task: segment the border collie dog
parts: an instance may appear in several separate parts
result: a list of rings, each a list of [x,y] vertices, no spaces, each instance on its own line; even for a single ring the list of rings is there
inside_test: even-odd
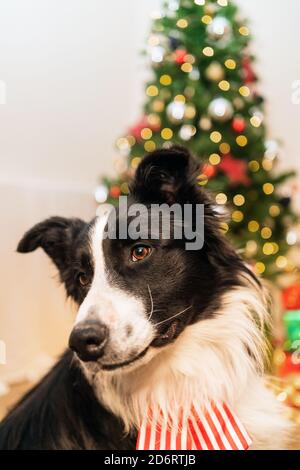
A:
[[[56,265],[67,293],[80,307],[69,342],[70,347],[50,372],[10,412],[0,425],[0,449],[84,449],[127,450],[135,449],[139,426],[147,409],[157,409],[165,415],[172,416],[182,410],[188,411],[195,405],[202,407],[211,402],[225,402],[234,411],[253,440],[251,449],[288,449],[293,427],[284,416],[284,408],[264,385],[264,368],[268,351],[264,332],[269,321],[264,293],[259,281],[226,240],[220,228],[220,219],[208,194],[197,182],[198,164],[185,149],[175,147],[153,152],[143,159],[132,182],[128,205],[188,204],[204,206],[204,243],[202,249],[186,250],[185,239],[142,236],[138,239],[117,236],[113,239],[104,235],[109,215],[98,216],[88,224],[81,220],[54,217],[38,224],[25,234],[18,247],[18,252],[27,253],[41,247]],[[117,219],[124,216],[119,209]]]

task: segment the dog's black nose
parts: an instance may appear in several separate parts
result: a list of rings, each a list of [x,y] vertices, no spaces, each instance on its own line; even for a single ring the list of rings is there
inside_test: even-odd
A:
[[[83,362],[95,361],[101,357],[104,353],[104,349],[107,342],[109,333],[108,328],[104,324],[94,321],[96,322],[82,322],[75,326],[70,336],[69,341],[69,346],[79,357]]]

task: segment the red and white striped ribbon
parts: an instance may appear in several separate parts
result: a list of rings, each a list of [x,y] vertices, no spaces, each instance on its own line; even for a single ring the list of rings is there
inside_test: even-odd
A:
[[[252,441],[249,435],[234,412],[225,403],[214,403],[208,405],[204,411],[197,407],[192,407],[189,417],[184,422],[181,415],[178,419],[178,425],[172,427],[171,419],[167,421],[158,416],[159,412],[155,415],[150,409],[148,414],[143,421],[139,431],[136,448],[139,450],[246,450],[251,445]]]

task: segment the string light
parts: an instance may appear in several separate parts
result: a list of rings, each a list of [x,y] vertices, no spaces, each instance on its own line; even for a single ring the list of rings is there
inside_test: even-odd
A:
[[[228,5],[228,1],[226,0],[218,0],[217,2],[220,6],[225,7]]]
[[[279,252],[279,248],[280,249],[278,244],[274,242],[272,243],[273,247],[273,254],[275,254]]]
[[[207,131],[211,129],[212,125],[211,119],[207,117],[202,117],[199,122],[199,125],[201,129]]]
[[[213,131],[210,135],[210,137],[211,141],[215,143],[219,143],[222,139],[222,135],[221,133],[217,131]]]
[[[149,128],[145,128],[141,130],[141,136],[143,140],[147,140],[151,139],[152,135],[153,134],[151,129]]]
[[[272,255],[274,250],[273,244],[269,242],[268,242],[263,245],[263,253],[268,256]]]
[[[208,183],[208,179],[207,175],[203,174],[201,174],[200,176],[199,174],[198,181],[198,185],[203,186],[207,184]]]
[[[262,123],[262,119],[258,116],[254,115],[256,116],[252,116],[250,120],[251,125],[256,128],[260,127]]]
[[[279,269],[283,269],[287,267],[288,263],[288,262],[287,258],[283,256],[279,256],[276,260],[276,264]]]
[[[197,5],[201,6],[205,5],[205,1],[207,0],[194,0],[194,3]]]
[[[249,36],[250,30],[249,32],[249,28],[245,26],[241,26],[239,29],[239,33],[243,36]]]
[[[153,110],[156,112],[162,112],[164,110],[165,104],[162,100],[159,100],[157,99],[153,101],[152,106]]]
[[[236,138],[236,142],[240,147],[244,147],[248,144],[248,140],[246,136],[244,135],[240,135]]]
[[[204,55],[208,57],[212,57],[214,54],[214,49],[211,47],[205,47],[202,52],[203,52]]]
[[[224,80],[220,81],[218,85],[221,90],[224,91],[229,91],[230,89],[230,83],[228,81]]]
[[[246,251],[249,256],[252,256],[256,254],[258,249],[258,245],[257,245],[256,241],[252,240],[249,240],[246,245]]]
[[[250,91],[249,87],[248,87],[244,85],[239,88],[239,93],[244,97],[249,97],[250,95]]]
[[[261,231],[261,235],[263,239],[268,239],[272,237],[272,230],[268,227],[264,227]]]
[[[124,156],[120,156],[120,155],[114,159],[114,167],[117,173],[121,174],[122,173],[126,172],[127,168],[127,160],[122,157]]]
[[[142,159],[140,158],[142,157],[134,157],[131,162],[131,167],[134,169],[136,169],[139,165]]]
[[[271,183],[265,183],[263,186],[263,192],[267,195],[271,195],[274,191],[275,189],[273,184]]]
[[[266,267],[264,263],[262,262],[257,262],[255,265],[255,269],[256,273],[261,275],[262,274],[266,271]]]
[[[254,233],[258,231],[260,227],[259,223],[257,221],[253,220],[251,220],[248,224],[248,230],[252,233]]]
[[[237,210],[232,213],[232,220],[237,223],[239,223],[243,221],[244,217],[244,216],[243,212],[242,212],[238,210]]]
[[[186,99],[184,95],[176,95],[174,99],[175,102],[185,103],[186,101]]]
[[[212,21],[212,17],[209,15],[204,15],[201,19],[202,22],[207,25],[211,23]]]
[[[167,86],[171,85],[172,81],[172,79],[170,75],[165,74],[160,77],[160,83],[165,86]]]
[[[120,151],[124,152],[130,151],[130,145],[127,138],[123,137],[117,140],[116,145]]]
[[[129,195],[129,188],[128,183],[125,182],[121,184],[120,188],[122,193],[127,195],[128,193]]]
[[[210,155],[209,160],[210,164],[214,165],[218,165],[221,161],[221,159],[220,155],[219,155],[215,153]]]
[[[216,200],[217,204],[224,205],[226,204],[228,199],[225,193],[220,193],[216,195]]]
[[[168,140],[172,139],[173,135],[173,133],[172,129],[168,128],[163,128],[161,132],[161,136],[164,140]]]
[[[244,195],[238,194],[234,196],[233,201],[235,205],[239,207],[244,205],[245,203],[245,197],[243,196]]]
[[[227,59],[225,62],[226,69],[227,67],[230,70],[234,70],[236,67],[236,62],[232,59]]]
[[[250,170],[253,172],[258,172],[260,168],[260,165],[258,161],[254,160],[250,161],[248,165]]]
[[[188,73],[192,72],[193,68],[193,67],[190,63],[186,62],[187,63],[182,64],[181,69],[183,72]]]
[[[185,62],[187,62],[191,64],[194,64],[195,62],[195,57],[191,54],[187,54],[185,57]]]
[[[148,115],[148,121],[151,126],[156,127],[156,126],[159,127],[161,123],[161,119],[160,118],[157,114],[152,114],[152,113]]]
[[[196,110],[194,106],[192,105],[188,105],[187,107],[186,105],[185,113],[185,117],[188,119],[192,119],[194,118],[196,114]]]
[[[219,147],[221,153],[227,155],[225,154],[229,154],[231,150],[231,148],[229,144],[224,142],[225,143],[221,143]]]
[[[273,168],[273,161],[266,158],[264,160],[263,158],[262,165],[265,171],[271,171]]]
[[[146,94],[150,97],[154,97],[158,95],[159,91],[157,87],[155,85],[152,85],[148,86],[146,90]]]
[[[145,141],[144,148],[146,152],[151,152],[155,150],[156,149],[156,145],[154,141],[150,140],[146,142]]]
[[[277,205],[272,205],[269,209],[269,213],[271,216],[272,217],[278,217],[280,215],[281,211],[280,207]]]
[[[128,135],[126,138],[130,146],[133,147],[135,145],[136,141],[135,137],[131,135]]]
[[[177,24],[178,27],[182,29],[183,29],[187,28],[188,24],[188,21],[185,19],[179,19],[176,24]]]
[[[226,234],[227,232],[228,234],[229,229],[229,225],[225,222],[222,222],[220,225],[221,230]]]
[[[195,94],[195,88],[191,86],[187,86],[184,91],[185,96],[188,98],[193,98]],[[190,72],[189,77],[191,74]]]

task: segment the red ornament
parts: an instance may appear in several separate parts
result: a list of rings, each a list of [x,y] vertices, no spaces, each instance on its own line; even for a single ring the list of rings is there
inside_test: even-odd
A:
[[[232,122],[232,126],[233,130],[237,133],[243,133],[246,127],[246,123],[243,117],[235,117]]]
[[[282,293],[283,307],[287,310],[299,310],[300,308],[300,284],[295,284],[283,290]]]
[[[203,168],[202,173],[204,175],[209,179],[213,178],[216,174],[217,171],[215,166],[209,164],[205,164]]]
[[[112,186],[110,189],[110,196],[115,199],[116,199],[121,195],[121,191],[120,187],[116,186]]]
[[[247,162],[239,158],[235,158],[229,154],[224,156],[218,166],[220,170],[224,172],[228,177],[229,181],[233,184],[239,184],[250,185],[251,181],[247,173],[248,165],[247,167]]]
[[[143,115],[135,125],[128,130],[129,135],[131,135],[137,140],[141,140],[141,132],[144,128],[148,127],[148,120],[146,115]]]
[[[300,372],[299,353],[297,352],[293,353],[285,352],[285,359],[283,363],[279,366],[278,374],[282,377],[289,376],[287,375],[294,374],[299,374]]]
[[[242,71],[243,77],[245,84],[250,84],[256,81],[257,78],[254,72],[252,67],[252,63],[251,58],[247,55],[243,57],[242,62]]]
[[[185,59],[187,55],[187,51],[184,49],[176,49],[174,52],[174,60],[176,63],[181,65],[182,64],[185,62]]]
[[[156,132],[160,130],[160,125],[154,125],[149,123],[148,117],[147,115],[143,115],[135,125],[128,130],[128,134],[134,137],[137,141],[142,141],[141,132],[144,128],[149,128],[153,131]]]

